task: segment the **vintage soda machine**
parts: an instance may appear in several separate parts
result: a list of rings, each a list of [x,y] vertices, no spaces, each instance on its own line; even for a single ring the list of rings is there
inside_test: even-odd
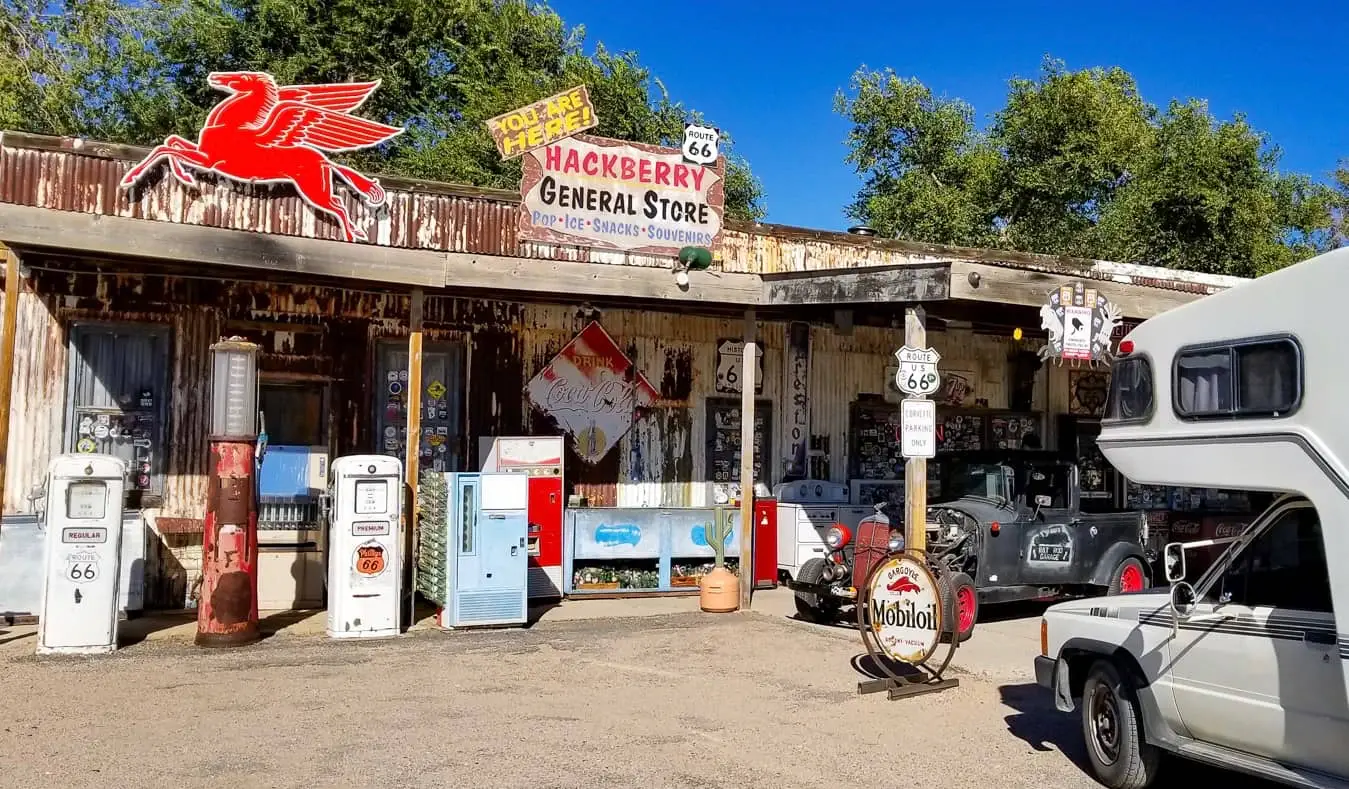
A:
[[[383,455],[342,456],[332,463],[332,488],[329,521],[329,538],[327,635],[334,638],[373,638],[394,636],[400,633],[402,559],[401,506],[403,495],[402,465],[398,459]]]
[[[524,624],[527,620],[528,594],[528,477],[520,473],[453,473],[444,475],[448,507],[444,550],[446,593],[439,619],[442,627],[452,628],[476,626]]]
[[[310,609],[323,606],[326,573],[324,524],[321,511],[329,483],[329,454],[327,446],[280,445],[268,443],[258,465],[258,606],[264,610]]]
[[[563,594],[562,569],[563,522],[565,501],[563,468],[564,440],[559,436],[542,437],[482,437],[480,441],[481,469],[484,473],[510,473],[526,475],[528,492],[527,514],[529,531],[527,540],[529,569],[528,594],[530,599],[560,598]]]
[[[37,654],[93,654],[114,652],[117,648],[121,542],[127,463],[121,459],[107,454],[66,454],[51,461],[47,484],[45,569],[37,648]]]

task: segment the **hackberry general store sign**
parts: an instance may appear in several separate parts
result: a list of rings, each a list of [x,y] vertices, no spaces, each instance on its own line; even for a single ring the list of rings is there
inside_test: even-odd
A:
[[[524,154],[518,237],[525,241],[593,247],[659,255],[675,255],[685,246],[713,247],[719,242],[724,220],[724,157],[712,167],[686,162],[681,150],[577,134]]]
[[[530,381],[525,390],[532,405],[553,419],[571,438],[574,450],[581,461],[593,464],[603,459],[630,429],[642,410],[652,405],[660,394],[637,369],[598,322],[591,322]]]

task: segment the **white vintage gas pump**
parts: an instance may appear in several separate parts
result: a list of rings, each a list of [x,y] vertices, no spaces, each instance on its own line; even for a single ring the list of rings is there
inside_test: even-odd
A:
[[[119,587],[126,463],[118,457],[101,454],[68,454],[57,457],[50,465],[47,481],[45,571],[38,635],[37,654],[91,654],[115,652],[117,645]]]
[[[328,548],[328,636],[335,638],[374,638],[398,635],[400,631],[402,563],[401,504],[403,497],[402,464],[397,458],[381,455],[357,455],[339,458],[331,464],[332,476]]]

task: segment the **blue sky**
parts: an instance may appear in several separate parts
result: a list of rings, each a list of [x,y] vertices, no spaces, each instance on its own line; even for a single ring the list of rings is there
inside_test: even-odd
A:
[[[1119,65],[1134,73],[1145,99],[1163,107],[1171,98],[1204,97],[1219,118],[1241,112],[1285,152],[1280,168],[1324,179],[1339,158],[1349,157],[1349,63],[1338,31],[1349,19],[1345,3],[1292,0],[1277,2],[1187,0],[1139,2],[873,2],[746,1],[554,0],[550,3],[569,24],[585,24],[590,44],[601,41],[614,50],[635,50],[677,99],[700,110],[735,137],[736,145],[765,185],[769,221],[823,229],[845,229],[844,209],[857,191],[860,177],[843,161],[848,124],[832,110],[833,97],[860,64],[917,77],[937,93],[962,98],[972,104],[982,123],[1003,104],[1008,77],[1034,76],[1045,53],[1064,59],[1070,68]]]

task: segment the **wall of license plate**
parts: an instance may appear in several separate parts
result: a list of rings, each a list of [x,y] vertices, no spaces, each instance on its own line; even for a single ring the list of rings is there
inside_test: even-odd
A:
[[[105,453],[118,457],[127,462],[127,505],[133,509],[148,505],[144,497],[162,496],[167,454],[165,422],[168,414],[169,372],[171,363],[169,335],[166,327],[96,323],[77,323],[71,328],[67,396],[69,407],[64,433],[65,451],[81,454]]]
[[[74,452],[82,454],[102,453],[117,456],[128,463],[127,485],[129,491],[139,491],[143,493],[159,493],[157,483],[162,473],[162,458],[154,450],[163,445],[158,403],[153,390],[143,389],[119,398],[122,408],[117,410],[93,407],[77,407],[72,410],[75,427]]]
[[[740,493],[741,450],[741,402],[735,398],[706,398],[706,461],[707,477],[713,486],[714,501],[737,499]],[[771,455],[772,403],[766,400],[756,400],[754,420],[754,479],[770,485],[765,473],[769,470],[768,459]]]
[[[455,345],[426,344],[423,349],[421,378],[419,456],[421,468],[426,471],[445,472],[461,470],[464,441],[462,433],[462,349]],[[381,345],[375,399],[377,452],[402,459],[406,457],[410,377],[406,342],[389,342]]]

